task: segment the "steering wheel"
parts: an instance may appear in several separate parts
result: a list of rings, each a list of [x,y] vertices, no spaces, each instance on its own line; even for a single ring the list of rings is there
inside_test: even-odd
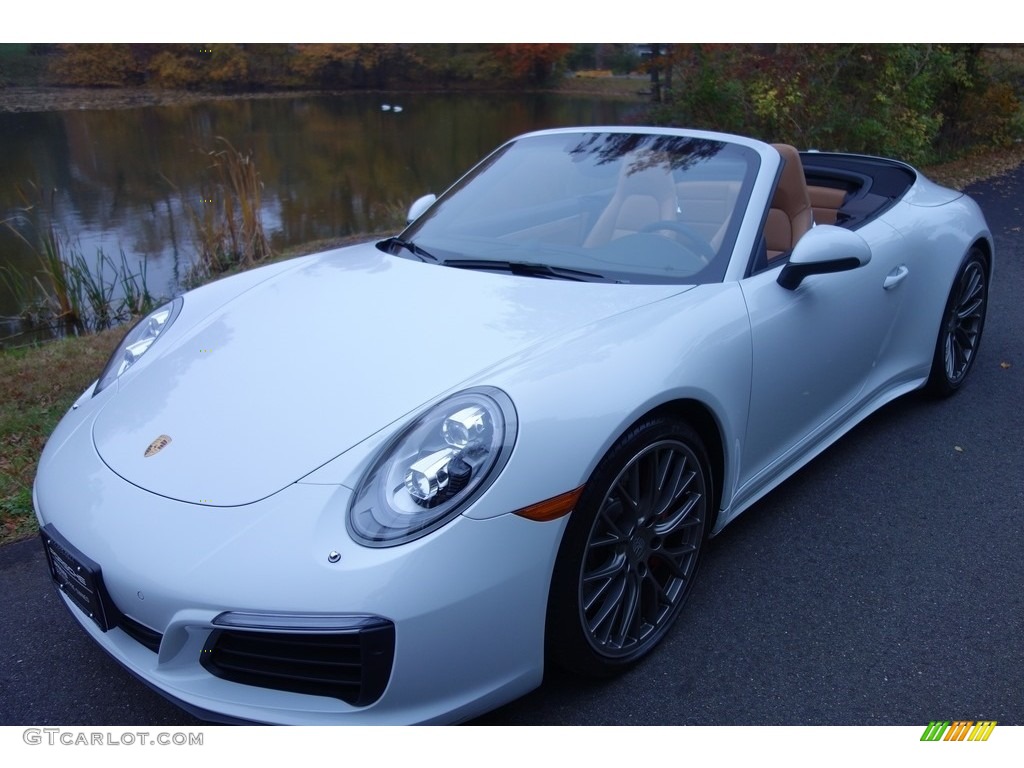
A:
[[[717,255],[710,242],[692,227],[680,221],[674,220],[661,220],[645,226],[639,231],[643,233],[650,233],[662,230],[670,230],[679,234],[687,241],[707,264]]]

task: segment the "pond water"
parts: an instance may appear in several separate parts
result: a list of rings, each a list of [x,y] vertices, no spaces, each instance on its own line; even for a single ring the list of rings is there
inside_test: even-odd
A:
[[[606,125],[632,121],[640,102],[549,94],[372,94],[272,97],[141,108],[0,114],[0,222],[0,266],[27,272],[36,258],[10,227],[33,242],[41,225],[52,219],[56,233],[76,246],[91,263],[99,249],[119,263],[121,251],[132,268],[145,260],[149,289],[160,296],[175,293],[192,260],[191,213],[209,203],[209,152],[223,148],[219,137],[252,156],[263,183],[262,210],[263,225],[275,250],[316,240],[396,228],[412,200],[428,192],[440,193],[485,154],[511,136],[530,130],[571,125]],[[17,313],[17,302],[0,280],[0,317]],[[0,336],[8,336],[13,327],[8,321]]]

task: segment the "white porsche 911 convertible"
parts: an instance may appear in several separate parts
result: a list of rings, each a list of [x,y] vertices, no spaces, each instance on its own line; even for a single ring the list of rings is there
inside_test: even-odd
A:
[[[548,663],[593,676],[613,673],[645,657],[671,629],[694,582],[706,540],[870,413],[902,394],[924,387],[944,396],[961,387],[977,355],[994,261],[992,236],[976,203],[894,160],[796,150],[730,135],[670,129],[598,127],[544,131],[516,138],[492,153],[440,197],[421,198],[410,210],[411,223],[398,237],[267,266],[190,291],[136,324],[48,441],[33,493],[51,573],[69,609],[89,634],[125,668],[177,703],[207,720],[310,724],[458,722],[498,706],[538,686]]]

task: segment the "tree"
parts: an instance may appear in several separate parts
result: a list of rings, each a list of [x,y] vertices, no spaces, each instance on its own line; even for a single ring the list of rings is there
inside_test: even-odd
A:
[[[138,84],[142,78],[142,74],[130,46],[126,44],[68,44],[59,46],[59,55],[52,68],[53,74],[61,84],[72,85],[113,87]]]
[[[537,86],[548,84],[559,71],[564,61],[572,49],[570,44],[500,44],[494,46],[492,50],[500,66],[500,73],[508,79],[518,83]]]

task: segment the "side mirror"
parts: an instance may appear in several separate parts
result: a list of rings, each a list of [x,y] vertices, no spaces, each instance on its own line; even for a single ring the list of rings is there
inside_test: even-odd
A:
[[[435,194],[428,194],[417,199],[410,207],[407,214],[407,224],[410,224],[418,218],[436,201],[437,197]]]
[[[869,264],[871,257],[871,250],[865,241],[853,231],[832,225],[819,225],[814,227],[801,238],[794,249],[788,263],[783,268],[777,279],[778,284],[787,290],[795,290],[806,276],[816,274],[823,274],[850,270]]]

